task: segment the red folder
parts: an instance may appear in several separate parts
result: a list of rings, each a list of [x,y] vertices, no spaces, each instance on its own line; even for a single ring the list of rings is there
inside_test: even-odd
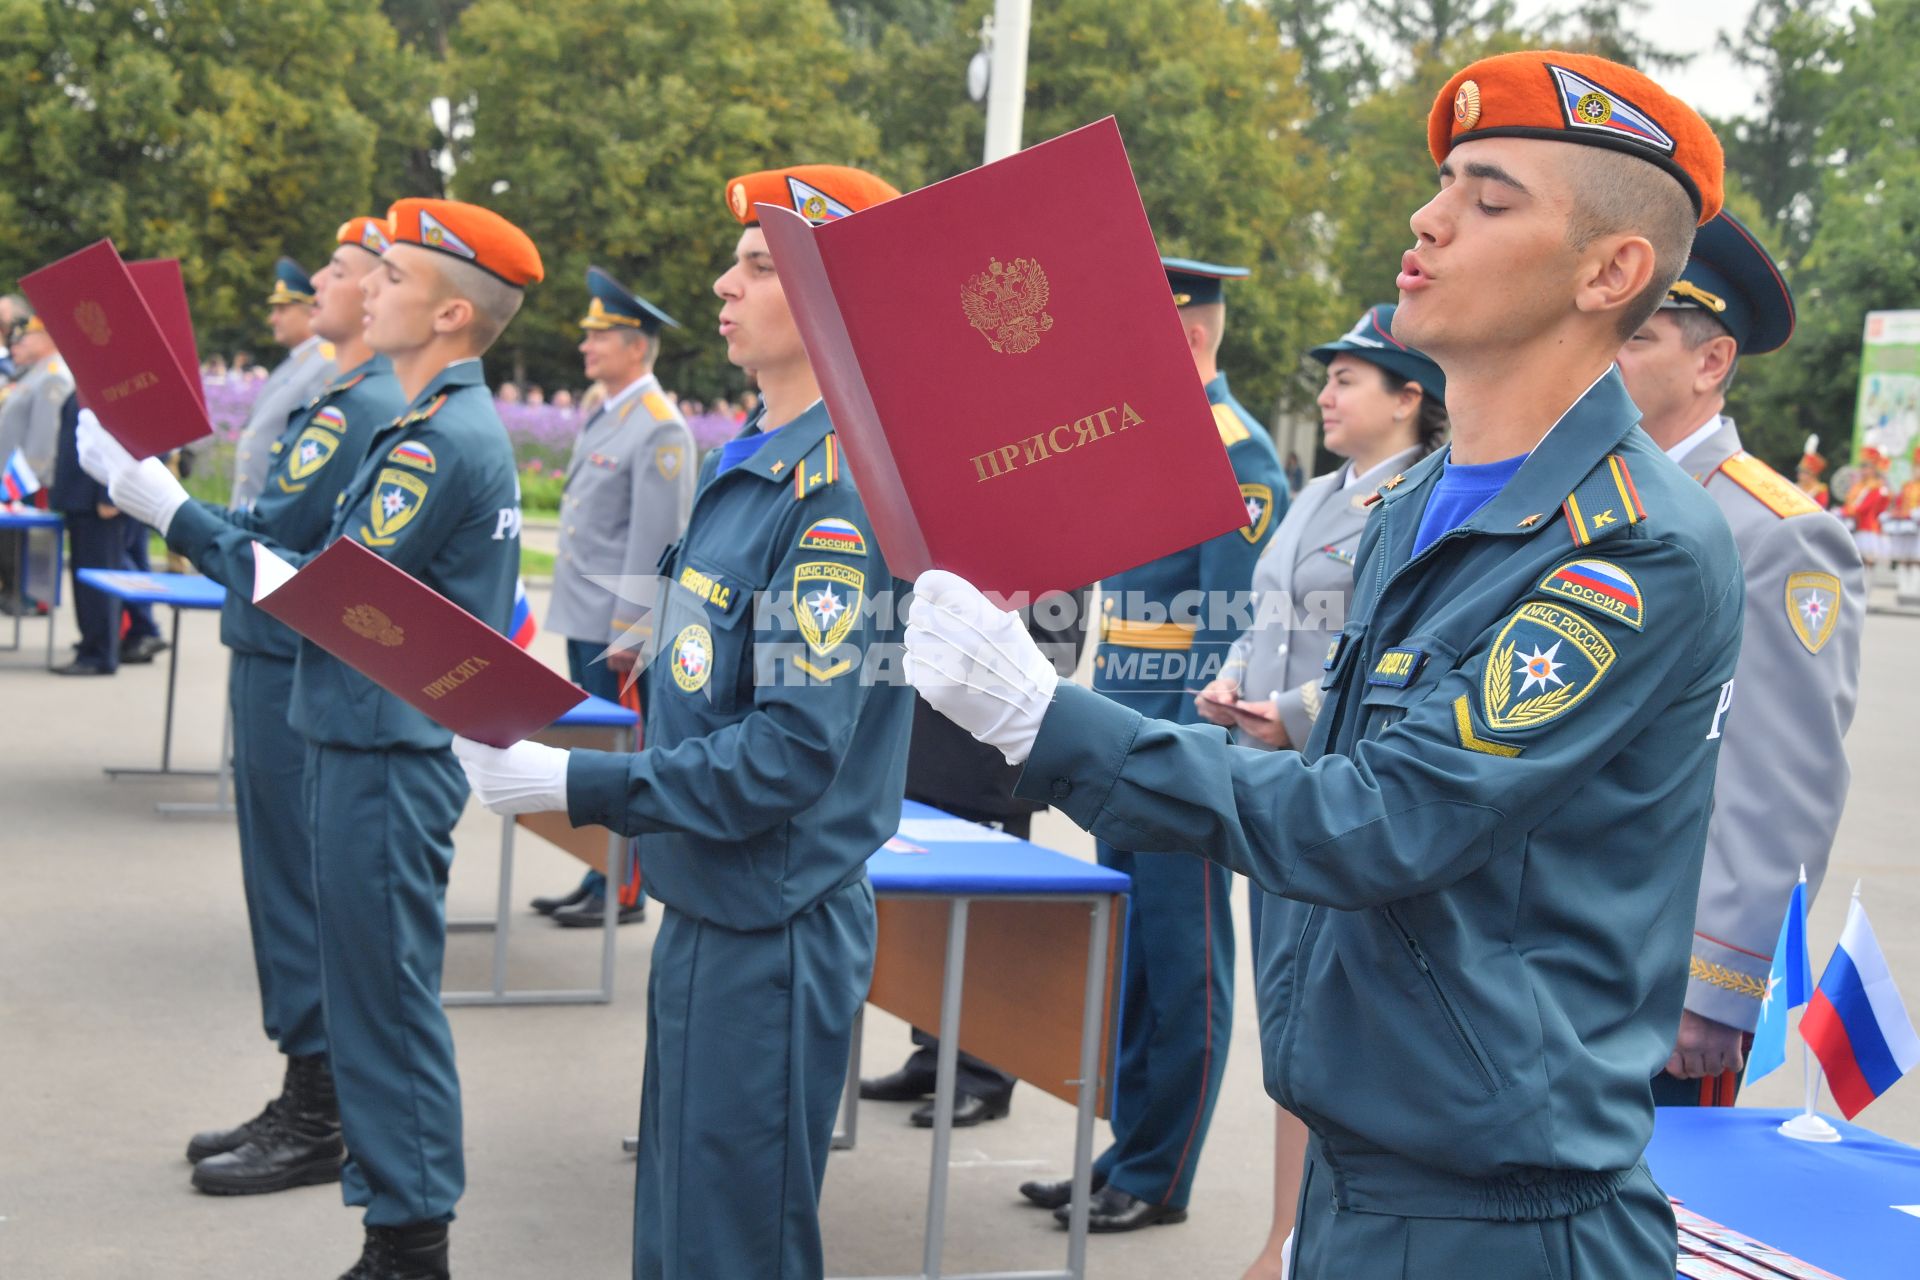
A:
[[[204,413],[206,404],[204,383],[180,263],[175,259],[149,259],[126,263],[127,269],[174,354]]]
[[[1191,356],[1117,127],[1111,117],[995,163],[817,228],[789,210],[762,204],[759,216],[836,430],[893,573],[910,579],[929,567],[945,568],[1002,595],[1070,590],[1247,524],[1246,508]]]
[[[351,539],[341,539],[289,577],[283,562],[256,544],[255,604],[395,696],[455,733],[497,747],[508,747],[549,725],[588,695],[459,606]]]
[[[162,454],[210,434],[212,428],[203,404],[196,359],[191,378],[179,361],[195,350],[182,292],[177,309],[170,298],[163,298],[164,330],[130,270],[107,239],[21,278],[21,286],[51,335],[75,381],[82,402],[98,416],[103,426],[136,458]],[[164,294],[155,279],[148,284]]]

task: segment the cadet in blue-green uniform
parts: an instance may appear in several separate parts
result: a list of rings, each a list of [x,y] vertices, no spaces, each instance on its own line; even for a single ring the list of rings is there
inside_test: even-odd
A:
[[[287,1058],[282,1092],[259,1116],[236,1127],[196,1134],[188,1145],[195,1187],[217,1194],[249,1194],[338,1179],[343,1152],[323,1018],[312,843],[304,802],[304,740],[287,722],[299,636],[252,605],[253,542],[263,537],[295,553],[316,552],[327,538],[338,495],[359,467],[371,437],[405,406],[389,362],[365,345],[360,280],[377,265],[386,243],[384,220],[361,217],[342,225],[331,261],[315,278],[314,330],[340,353],[342,373],[313,400],[288,416],[276,440],[259,442],[273,457],[255,502],[237,509],[191,501],[155,524],[203,573],[230,588],[221,615],[221,639],[230,648],[229,708],[234,730],[234,779],[243,879],[266,1032]],[[118,452],[94,421],[82,429],[94,437],[93,453]]]
[[[306,740],[306,810],[312,834],[326,1032],[348,1156],[342,1179],[347,1203],[366,1206],[363,1256],[341,1280],[440,1280],[447,1276],[448,1225],[464,1186],[461,1109],[450,1028],[438,998],[445,939],[444,896],[453,851],[452,832],[468,797],[449,732],[310,642],[301,642],[289,719]],[[479,363],[542,273],[538,252],[524,232],[488,210],[454,201],[407,199],[393,205],[385,228],[392,244],[363,281],[366,343],[390,358],[407,410],[375,433],[353,478],[340,492],[322,545],[350,536],[503,633],[510,622],[518,570],[521,517],[513,455]],[[131,475],[136,490],[162,484],[150,459]]]
[[[1394,330],[1445,369],[1453,444],[1383,484],[1360,545],[1352,610],[1325,660],[1322,712],[1302,753],[1231,748],[1219,728],[1156,721],[1054,678],[1013,619],[951,573],[921,576],[908,631],[908,673],[923,697],[1026,768],[1020,786],[1103,837],[1165,842],[1244,872],[1268,893],[1258,966],[1267,1089],[1311,1129],[1291,1270],[1296,1280],[1611,1277],[1668,1280],[1676,1262],[1674,1214],[1641,1159],[1654,1122],[1649,1080],[1673,1048],[1714,781],[1741,632],[1743,589],[1733,538],[1710,497],[1646,436],[1611,359],[1682,270],[1695,226],[1721,205],[1720,147],[1700,117],[1637,71],[1583,54],[1519,53],[1480,61],[1454,77],[1435,103],[1428,131],[1442,189],[1413,219]]]
[[[1232,1025],[1234,947],[1228,871],[1187,853],[1103,839],[1096,845],[1099,861],[1132,876],[1111,1143],[1095,1162],[1089,1228],[1110,1233],[1184,1220],[1199,1157],[1223,1076]],[[1248,525],[1103,581],[1094,688],[1144,715],[1186,723],[1198,719],[1191,694],[1218,676],[1247,613],[1253,568],[1288,506],[1288,489],[1269,432],[1232,396],[1216,361],[1225,323],[1224,281],[1247,276],[1247,269],[1165,257],[1163,261],[1195,363],[1246,504]],[[1068,1222],[1069,1181],[1023,1183],[1021,1193]]]
[[[565,808],[572,821],[638,834],[650,892],[666,907],[652,958],[634,1229],[635,1280],[818,1280],[824,1270],[817,1207],[855,1019],[871,979],[876,917],[864,863],[898,826],[913,696],[897,679],[896,588],[840,451],[753,207],[778,202],[818,222],[849,215],[898,194],[874,176],[836,166],[804,166],[734,179],[728,201],[743,228],[734,263],[715,284],[730,361],[755,372],[766,406],[741,437],[706,458],[685,537],[671,558],[656,632],[663,645],[648,674],[646,749],[636,755],[564,750],[524,742],[504,752],[458,739],[457,749],[478,797],[500,813]]]

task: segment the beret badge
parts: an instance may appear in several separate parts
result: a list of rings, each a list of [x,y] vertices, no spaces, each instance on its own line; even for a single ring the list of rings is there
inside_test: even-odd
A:
[[[1461,84],[1454,98],[1453,112],[1457,130],[1471,130],[1478,122],[1481,115],[1481,95],[1479,87],[1475,81],[1467,80]]]

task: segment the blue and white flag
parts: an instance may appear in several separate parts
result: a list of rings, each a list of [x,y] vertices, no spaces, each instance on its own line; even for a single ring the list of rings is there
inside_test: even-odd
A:
[[[1807,1004],[1813,988],[1806,936],[1806,883],[1803,874],[1793,890],[1775,948],[1760,1017],[1748,1055],[1744,1083],[1749,1086],[1785,1064],[1789,1010]]]

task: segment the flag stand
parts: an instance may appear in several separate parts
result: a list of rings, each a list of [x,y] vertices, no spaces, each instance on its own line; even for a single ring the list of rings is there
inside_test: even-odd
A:
[[[1827,1121],[1814,1111],[1821,1078],[1821,1070],[1814,1066],[1811,1051],[1803,1040],[1802,1047],[1805,1099],[1803,1113],[1790,1118],[1778,1126],[1778,1131],[1787,1137],[1800,1141],[1818,1143],[1836,1143],[1843,1140],[1842,1135]]]

